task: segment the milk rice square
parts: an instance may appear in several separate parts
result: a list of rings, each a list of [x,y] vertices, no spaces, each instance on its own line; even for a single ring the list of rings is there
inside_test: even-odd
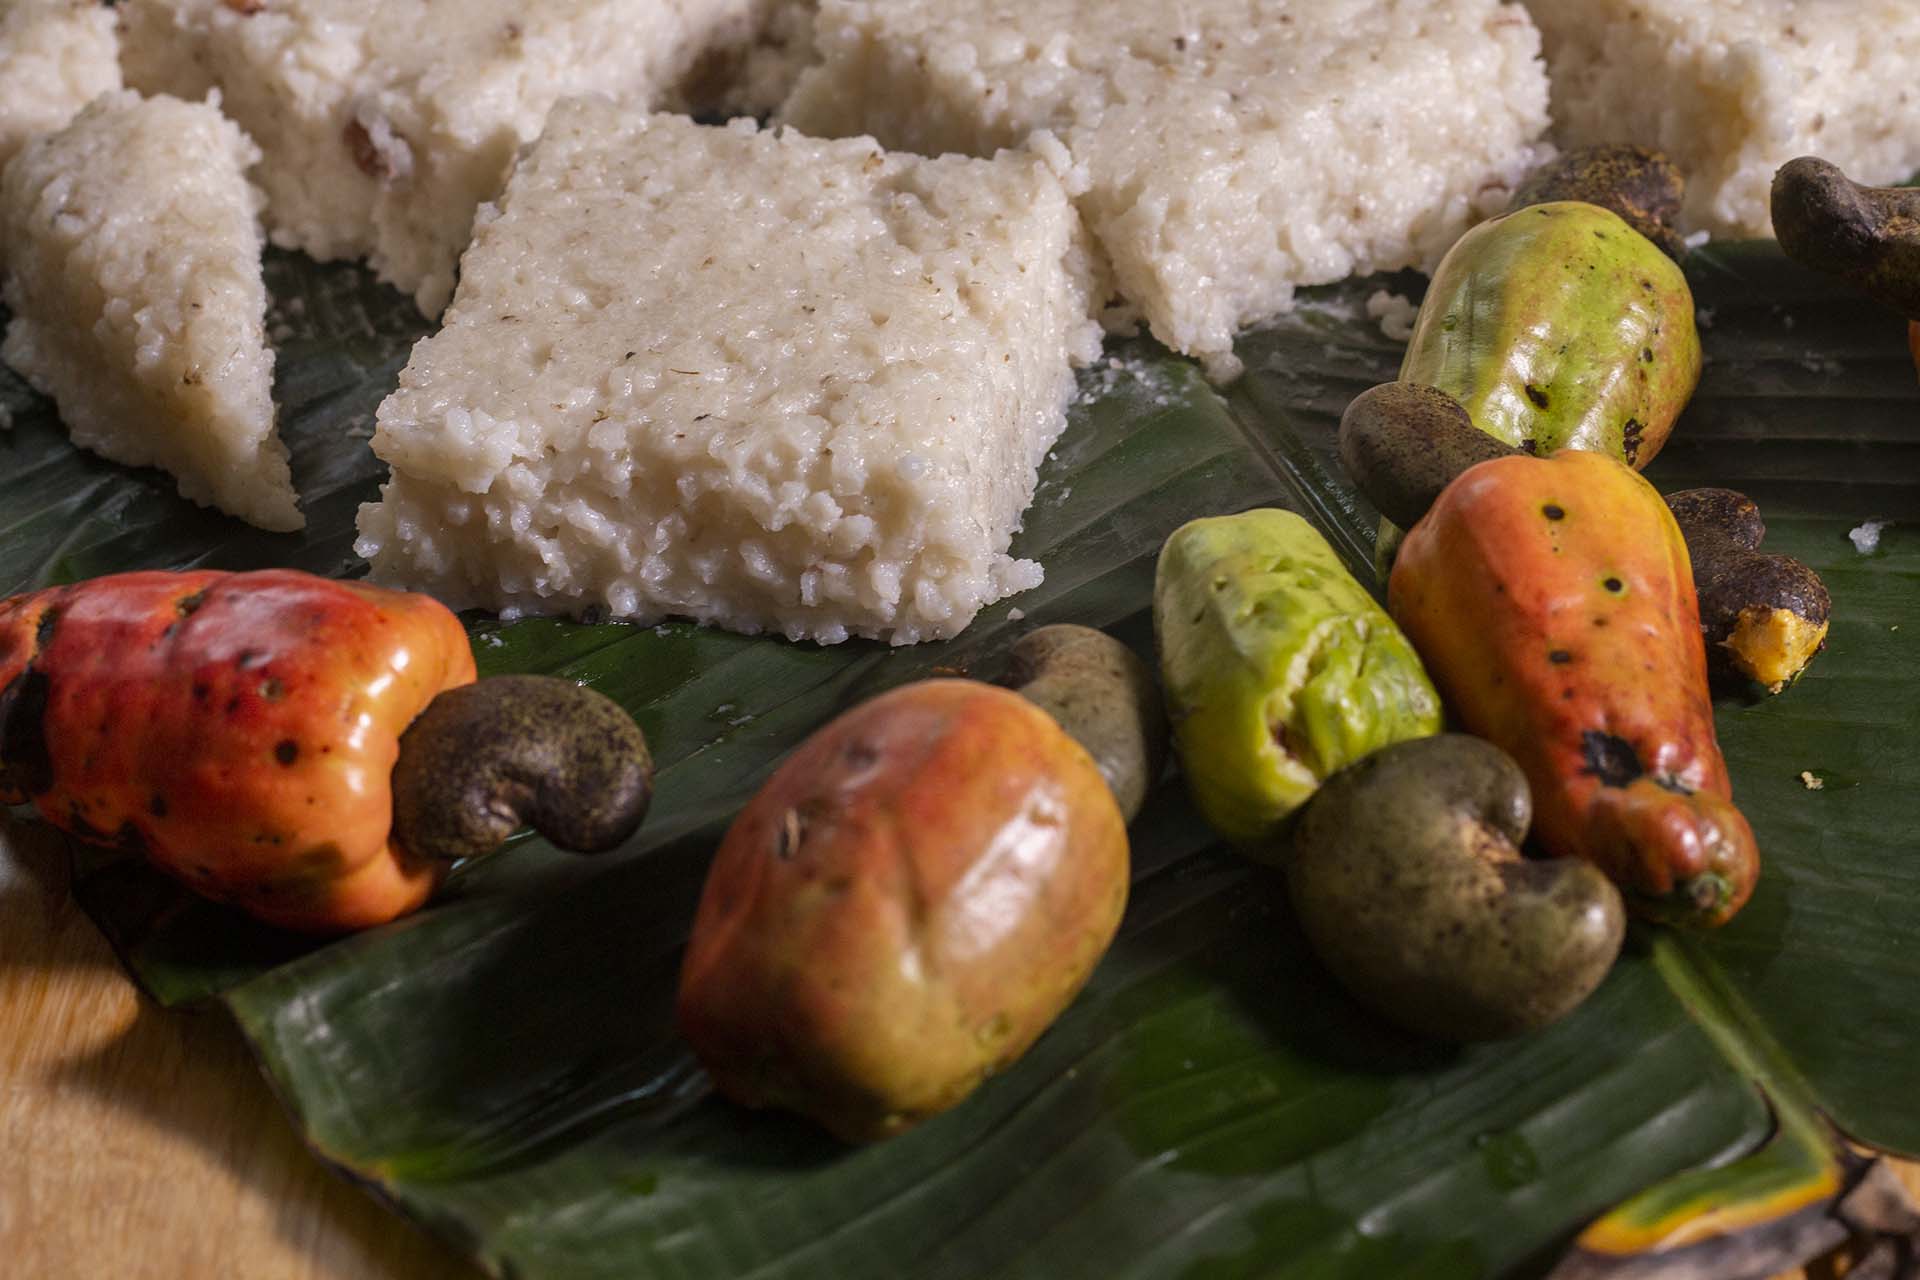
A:
[[[1920,169],[1920,5],[1910,0],[1699,0],[1526,0],[1542,35],[1553,81],[1552,110],[1557,138],[1569,145],[1626,140],[1661,149],[1682,168],[1689,182],[1682,225],[1723,237],[1771,237],[1769,195],[1773,174],[1800,154],[1820,155],[1871,186],[1904,181]]]
[[[254,137],[265,157],[255,177],[268,194],[267,226],[275,242],[325,260],[368,257],[381,278],[414,296],[424,313],[437,314],[448,298],[477,205],[496,196],[517,148],[538,136],[550,107],[563,96],[605,92],[648,109],[696,90],[701,70],[750,49],[778,0],[227,0],[128,0],[123,5],[125,71],[131,87],[196,99],[218,87],[224,110]]]
[[[901,644],[956,635],[984,605],[1040,582],[1040,566],[1006,554],[1074,388],[1073,364],[1098,355],[1091,264],[1072,204],[1056,172],[1035,153],[929,159],[887,152],[868,139],[821,141],[740,120],[721,128],[584,98],[557,107],[544,135],[519,162],[497,210],[483,209],[443,331],[421,343],[377,416],[374,450],[394,471],[378,502],[361,508],[359,548],[379,581],[428,590],[452,605],[521,613],[572,613],[598,606],[623,619],[691,618],[729,628],[831,643],[862,635]]]
[[[62,127],[95,96],[121,87],[113,11],[95,0],[0,0],[0,169],[30,138]]]
[[[1286,309],[1296,287],[1402,266],[1431,266],[1476,218],[1496,205],[1538,158],[1549,94],[1536,31],[1523,8],[1496,0],[1184,0],[1178,5],[1123,0],[823,0],[814,25],[820,63],[802,75],[781,117],[819,137],[871,134],[886,146],[923,153],[990,154],[1044,128],[1055,133],[1079,172],[1081,210],[1124,298],[1168,346],[1204,358],[1216,376],[1231,376],[1234,332]]]

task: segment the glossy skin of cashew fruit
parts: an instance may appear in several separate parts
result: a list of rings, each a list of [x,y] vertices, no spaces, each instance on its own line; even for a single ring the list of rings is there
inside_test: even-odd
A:
[[[941,679],[907,685],[855,707],[814,734],[774,773],[730,827],[709,871],[681,972],[677,1011],[680,1028],[723,1094],[745,1105],[799,1111],[850,1143],[883,1139],[957,1104],[983,1080],[1023,1054],[1079,991],[1114,935],[1128,894],[1129,860],[1124,818],[1094,761],[1046,713],[1011,691],[969,680]]]
[[[453,614],[429,598],[289,571],[131,573],[41,591],[0,601],[0,801],[32,803],[49,822],[83,839],[136,850],[196,891],[279,926],[324,934],[366,927],[412,911],[427,900],[445,865],[411,857],[392,842],[390,778],[401,732],[437,694],[476,677],[467,635]]]
[[[1641,469],[1659,452],[1698,383],[1702,361],[1692,296],[1684,274],[1673,260],[1611,211],[1575,200],[1527,207],[1480,224],[1466,233],[1441,261],[1419,312],[1399,380],[1435,387],[1461,403],[1476,426],[1510,446],[1545,456],[1568,448],[1597,451]]]
[[[1614,878],[1633,909],[1656,919],[1711,926],[1726,922],[1750,896],[1760,863],[1753,832],[1733,804],[1727,771],[1715,734],[1704,643],[1686,543],[1664,500],[1638,473],[1598,453],[1570,450],[1552,458],[1506,457],[1464,472],[1405,537],[1389,582],[1389,608],[1416,646],[1460,725],[1506,750],[1521,765],[1532,788],[1536,835],[1549,854],[1588,858]]]
[[[1175,531],[1164,546],[1157,567],[1154,602],[1156,642],[1177,755],[1195,804],[1213,828],[1256,860],[1280,861],[1284,854],[1283,825],[1327,776],[1362,756],[1391,743],[1440,731],[1440,701],[1407,639],[1307,521],[1290,511],[1258,509],[1231,516],[1195,520]]]

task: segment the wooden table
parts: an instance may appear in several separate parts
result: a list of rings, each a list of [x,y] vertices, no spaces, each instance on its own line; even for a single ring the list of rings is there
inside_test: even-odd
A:
[[[466,1280],[480,1273],[329,1171],[302,1146],[231,1021],[222,1013],[169,1013],[144,1000],[124,977],[109,947],[68,895],[66,854],[45,829],[0,819],[0,1258],[4,1275],[48,1280],[234,1278],[246,1280]]]
[[[232,1023],[222,1013],[168,1013],[137,995],[101,936],[70,898],[65,850],[46,828],[0,819],[0,1259],[8,1276],[174,1280],[213,1276],[265,1280],[474,1280],[480,1272],[331,1173],[301,1145]]]

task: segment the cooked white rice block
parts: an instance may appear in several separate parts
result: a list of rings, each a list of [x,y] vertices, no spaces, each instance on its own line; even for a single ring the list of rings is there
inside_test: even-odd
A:
[[[1036,129],[1053,129],[1085,176],[1080,206],[1124,296],[1168,346],[1206,358],[1216,375],[1231,375],[1234,331],[1287,308],[1294,288],[1376,269],[1433,264],[1462,232],[1532,166],[1546,121],[1547,85],[1536,32],[1521,8],[1493,0],[1184,0],[1179,5],[1122,0],[823,0],[814,32],[823,63],[805,73],[780,116],[819,136],[871,133],[887,146],[933,154],[950,150],[979,154],[1018,144]]]
[[[137,88],[195,98],[218,86],[225,110],[254,137],[266,154],[257,178],[268,193],[267,223],[274,242],[325,259],[368,257],[381,277],[412,295],[425,313],[436,314],[448,298],[477,205],[497,195],[516,149],[538,135],[553,103],[564,95],[596,93],[620,94],[645,107],[677,94],[708,65],[735,62],[772,7],[769,0],[130,0],[124,6],[127,81]]]
[[[1542,32],[1553,83],[1552,104],[1557,136],[1569,145],[1622,140],[1657,147],[1680,165],[1690,181],[1683,223],[1718,236],[1770,236],[1769,191],[1777,167],[1802,154],[1817,154],[1871,185],[1904,180],[1920,169],[1920,4],[1912,0],[1664,0],[1525,0]]]
[[[817,0],[779,0],[758,38],[741,52],[722,80],[720,91],[710,104],[698,104],[728,115],[768,116],[788,97],[803,72],[814,61],[813,26]]]
[[[97,0],[0,0],[0,170],[28,139],[63,126],[95,96],[121,87],[113,11]]]
[[[212,105],[121,91],[98,97],[64,129],[29,142],[0,177],[0,237],[10,246],[4,301],[13,313],[0,357],[54,402],[75,443],[118,462],[159,467],[173,474],[183,495],[274,531],[301,528],[286,450],[274,433],[273,358],[265,339],[258,194],[244,174],[259,154],[250,141]]]
[[[599,99],[558,106],[543,137],[518,164],[497,214],[482,212],[443,331],[417,346],[394,394],[380,407],[373,449],[394,468],[380,502],[361,508],[359,549],[380,581],[428,590],[453,606],[551,614],[602,607],[622,618],[689,617],[733,629],[834,643],[856,634],[904,643],[957,634],[985,604],[1040,582],[1040,566],[1006,554],[1074,387],[1071,364],[1098,354],[1088,263],[1072,204],[1055,173],[1036,156],[924,159],[885,152],[869,140],[828,142],[757,129],[750,120],[713,128],[673,115],[636,116]]]

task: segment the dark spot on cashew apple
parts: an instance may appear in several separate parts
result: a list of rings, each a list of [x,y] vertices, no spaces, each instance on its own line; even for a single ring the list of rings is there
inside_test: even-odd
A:
[[[1559,521],[1564,519],[1566,515],[1564,508],[1555,503],[1548,503],[1542,507],[1542,514],[1550,521]]]
[[[1573,656],[1570,651],[1561,649],[1550,651],[1548,657],[1550,662],[1557,665],[1564,665],[1572,662]]]
[[[48,608],[41,615],[35,628],[35,651],[36,655],[42,652],[50,645],[58,627],[60,615],[56,608]]]
[[[1344,466],[1371,503],[1389,520],[1403,528],[1412,526],[1454,478],[1475,464],[1512,453],[1512,447],[1477,428],[1457,400],[1437,388],[1409,382],[1393,382],[1372,388],[1353,399],[1343,415],[1339,432],[1339,449]]]
[[[1744,495],[1728,489],[1705,488],[1677,492],[1666,499],[1686,541],[1699,601],[1700,620],[1711,666],[1717,678],[1753,680],[1776,694],[1798,677],[1826,643],[1832,602],[1826,586],[1812,569],[1794,558],[1759,551],[1766,527],[1756,504]]]
[[[1634,745],[1620,737],[1597,730],[1587,730],[1582,733],[1583,772],[1596,777],[1606,786],[1625,787],[1646,774]]]
[[[1787,256],[1811,269],[1840,278],[1913,321],[1920,321],[1920,190],[1908,188],[1870,188],[1850,181],[1837,166],[1815,157],[1800,157],[1783,166],[1775,175],[1771,193],[1771,215],[1777,239]]]
[[[1028,633],[1011,649],[1008,668],[1000,682],[1047,712],[1093,759],[1128,822],[1138,813],[1148,792],[1164,770],[1168,744],[1168,724],[1158,686],[1149,667],[1123,643],[1093,628],[1057,623]],[[1214,589],[1225,589],[1222,579]]]
[[[1526,1032],[1558,1020],[1587,997],[1609,971],[1622,943],[1625,913],[1619,892],[1598,868],[1581,859],[1527,860],[1519,851],[1532,817],[1526,778],[1509,756],[1480,739],[1449,733],[1390,746],[1331,776],[1301,813],[1288,870],[1289,895],[1309,939],[1330,970],[1357,998],[1402,1026],[1433,1037],[1457,1041],[1492,1039]]]
[[[175,607],[177,615],[182,619],[190,617],[201,608],[205,601],[206,593],[203,589],[183,597],[176,601]]]
[[[148,807],[149,812],[155,819],[163,819],[168,816],[169,808],[165,795],[157,792],[151,796]]]
[[[1675,260],[1686,250],[1675,226],[1683,201],[1686,183],[1679,169],[1660,152],[1625,144],[1604,144],[1568,150],[1527,176],[1508,203],[1511,210],[1563,201],[1579,201],[1609,209]],[[1605,239],[1605,233],[1596,230],[1595,237]]]
[[[297,742],[291,739],[284,739],[277,743],[274,752],[276,760],[284,766],[290,766],[296,763],[300,754]]]
[[[27,798],[43,794],[53,787],[53,764],[45,732],[45,721],[51,685],[45,673],[29,665],[0,692],[0,795]]]
[[[1524,392],[1531,403],[1537,408],[1543,411],[1550,409],[1551,405],[1549,395],[1546,390],[1528,382],[1524,387]]]
[[[559,847],[594,853],[620,845],[639,826],[651,797],[653,768],[643,735],[629,715],[610,699],[561,678],[502,675],[442,692],[402,735],[393,777],[395,838],[415,857],[447,859],[476,856],[491,851],[522,825],[530,825]]]

